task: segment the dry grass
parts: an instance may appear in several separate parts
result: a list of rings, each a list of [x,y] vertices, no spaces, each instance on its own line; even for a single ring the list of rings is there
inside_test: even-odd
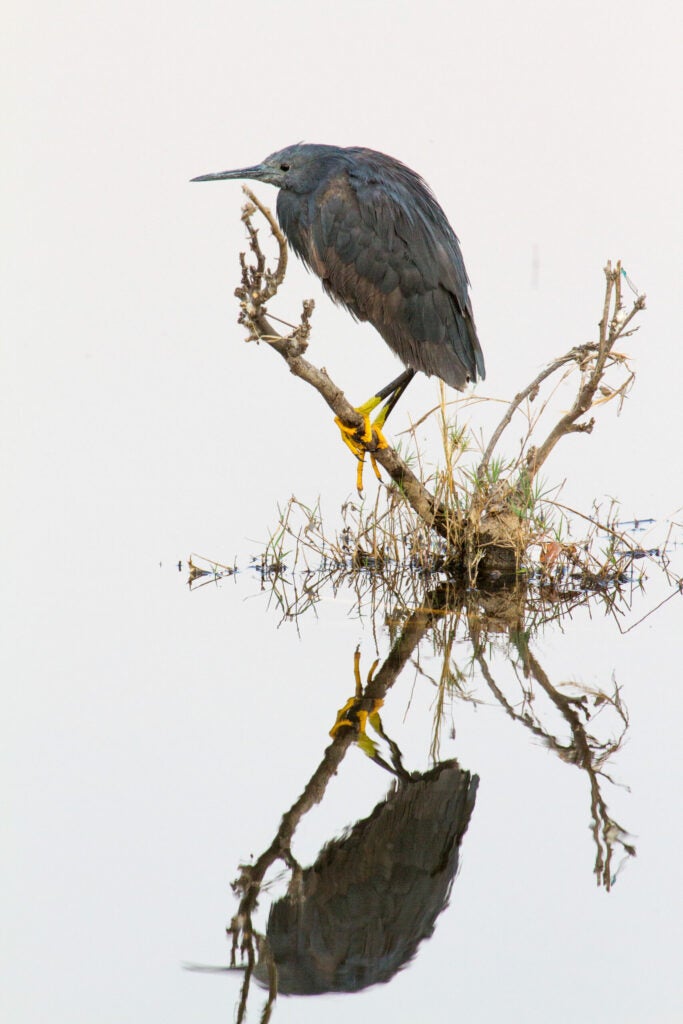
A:
[[[351,527],[355,559],[419,562],[465,574],[473,586],[482,574],[515,574],[529,563],[529,548],[542,545],[545,566],[572,562],[577,552],[557,535],[557,518],[548,517],[549,505],[540,476],[541,469],[562,438],[575,433],[591,434],[595,421],[592,412],[612,401],[619,409],[634,382],[634,374],[618,346],[636,330],[635,318],[645,305],[645,295],[637,294],[628,309],[624,301],[623,285],[632,286],[620,263],[606,265],[604,295],[596,341],[574,347],[553,361],[511,400],[487,442],[475,445],[452,416],[442,388],[441,403],[427,415],[438,419],[442,453],[441,465],[426,473],[417,444],[409,455],[397,448],[368,447],[368,454],[388,473],[390,483],[375,506]],[[240,301],[239,321],[248,328],[248,339],[266,341],[283,359],[292,373],[316,389],[341,422],[354,431],[363,422],[325,370],[321,370],[302,357],[310,342],[313,302],[304,301],[301,321],[285,336],[276,331],[265,309],[284,282],[287,262],[287,244],[272,214],[245,188],[250,201],[242,210],[252,257],[240,256],[242,280],[236,294]],[[252,220],[260,210],[278,244],[276,268],[270,270]],[[573,393],[564,410],[546,424],[554,393],[569,382]],[[502,439],[513,422],[523,438],[513,456],[501,450]]]

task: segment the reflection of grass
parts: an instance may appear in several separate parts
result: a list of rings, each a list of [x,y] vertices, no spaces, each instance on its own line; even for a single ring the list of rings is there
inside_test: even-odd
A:
[[[341,523],[329,532],[318,506],[311,509],[293,497],[279,512],[279,521],[261,559],[264,566],[270,565],[269,556],[273,554],[281,606],[295,616],[302,606],[295,595],[304,575],[306,602],[309,606],[314,593],[326,589],[352,588],[356,592],[358,612],[364,611],[365,595],[372,593],[386,605],[397,603],[413,608],[437,579],[458,578],[446,542],[427,528],[398,495],[379,491],[372,506],[348,500],[341,509]],[[635,557],[641,553],[637,544],[625,531],[614,526],[617,509],[612,504],[604,521],[597,506],[586,518],[559,504],[538,486],[518,513],[529,525],[530,538],[516,582],[530,584],[539,595],[544,594],[556,605],[580,601],[588,594],[614,591],[636,574],[641,575],[646,561]],[[572,536],[582,520],[587,527],[580,538]],[[480,587],[497,583],[495,575],[490,579],[480,578]],[[285,548],[290,555],[285,576],[282,572]]]
[[[666,548],[644,550],[618,519],[619,509],[613,501],[604,511],[595,504],[589,515],[570,508],[548,493],[534,496],[533,539],[526,548],[524,565],[512,580],[495,574],[480,576],[478,588],[472,588],[467,576],[455,571],[446,541],[427,528],[395,491],[378,492],[372,505],[348,500],[342,507],[338,525],[330,528],[318,505],[306,505],[293,497],[279,509],[279,521],[259,555],[252,559],[251,568],[259,574],[261,585],[280,609],[283,619],[296,620],[323,600],[343,593],[352,597],[351,614],[391,620],[421,605],[430,589],[448,580],[468,586],[473,594],[501,592],[515,609],[514,618],[534,628],[556,619],[594,597],[610,612],[627,605],[634,587],[641,587],[648,571],[664,572],[667,585],[676,593],[680,582],[669,566]],[[191,559],[189,583],[195,587],[236,574],[237,568],[206,559],[208,569],[202,569]]]
[[[515,695],[507,696],[496,680],[484,646],[475,640],[475,656],[481,675],[495,700],[502,706],[511,719],[545,742],[546,746],[568,764],[573,765],[586,773],[590,795],[591,830],[596,850],[594,869],[597,883],[609,890],[626,859],[635,855],[635,850],[626,831],[611,817],[603,791],[604,784],[613,781],[606,771],[607,764],[622,747],[629,725],[629,718],[619,688],[614,680],[611,691],[583,688],[579,684],[567,683],[554,686],[531,650],[528,633],[511,635],[510,659],[513,665],[518,691]],[[604,716],[608,709],[613,714],[605,732],[612,733],[600,738],[595,731],[597,716]],[[626,856],[616,870],[613,865],[614,854],[620,848]],[[559,713],[560,724],[553,727],[550,723],[554,713]],[[518,656],[515,660],[511,655],[515,649]]]
[[[498,707],[563,761],[583,771],[588,784],[591,828],[595,849],[594,871],[597,883],[609,890],[625,861],[636,854],[627,832],[609,812],[604,788],[614,782],[607,768],[623,745],[629,726],[629,717],[620,689],[613,677],[609,687],[585,687],[575,682],[552,683],[533,648],[540,628],[548,623],[547,612],[539,617],[540,604],[534,607],[533,591],[527,588],[525,593],[487,593],[462,590],[458,599],[454,590],[440,616],[433,622],[430,632],[430,655],[425,660],[418,651],[413,659],[418,677],[434,688],[431,758],[439,760],[443,729],[450,721],[452,730],[457,703]],[[583,597],[594,606],[598,599],[614,615],[624,611],[614,606],[614,595],[593,595]],[[556,604],[551,617],[560,620],[561,608]],[[436,672],[423,668],[423,661],[436,665]],[[625,858],[615,867],[615,856],[621,850]],[[399,636],[402,625],[394,623],[394,632]]]

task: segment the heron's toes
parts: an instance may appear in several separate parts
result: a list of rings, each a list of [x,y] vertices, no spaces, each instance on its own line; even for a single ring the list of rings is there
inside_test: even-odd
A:
[[[363,490],[363,471],[366,452],[370,454],[371,464],[377,479],[381,479],[374,452],[389,447],[377,421],[371,423],[368,409],[364,405],[356,410],[363,418],[364,428],[352,428],[345,425],[339,418],[335,416],[335,424],[339,427],[343,441],[358,460],[357,475],[357,489],[360,495]]]

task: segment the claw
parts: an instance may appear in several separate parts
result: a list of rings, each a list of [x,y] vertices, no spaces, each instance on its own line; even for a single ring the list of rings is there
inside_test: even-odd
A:
[[[368,401],[355,410],[363,417],[363,428],[349,428],[342,423],[338,417],[334,419],[341,432],[343,441],[352,452],[358,461],[357,476],[357,489],[360,495],[363,489],[363,470],[366,451],[370,456],[371,464],[377,479],[381,481],[378,465],[373,453],[389,446],[382,432],[386,420],[415,374],[415,369],[407,368],[401,375],[379,391]],[[382,406],[374,420],[370,421],[370,415],[378,406]]]
[[[374,421],[370,422],[370,413],[380,401],[375,397],[355,410],[363,417],[364,424],[363,428],[351,428],[347,426],[336,416],[334,421],[340,430],[343,441],[358,460],[356,487],[360,495],[363,490],[363,474],[365,454],[369,452],[372,467],[377,479],[381,481],[379,469],[373,452],[389,447],[381,429],[386,417],[381,414]]]

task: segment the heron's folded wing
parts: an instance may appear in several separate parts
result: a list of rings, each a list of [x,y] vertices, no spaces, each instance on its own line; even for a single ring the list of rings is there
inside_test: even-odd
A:
[[[331,296],[348,308],[356,318],[370,321],[407,366],[437,375],[457,388],[483,374],[483,360],[472,317],[467,278],[457,239],[442,215],[444,225],[433,223],[421,197],[409,203],[398,186],[377,180],[357,180],[350,174],[337,175],[316,192],[310,211],[311,254],[308,260]]]

